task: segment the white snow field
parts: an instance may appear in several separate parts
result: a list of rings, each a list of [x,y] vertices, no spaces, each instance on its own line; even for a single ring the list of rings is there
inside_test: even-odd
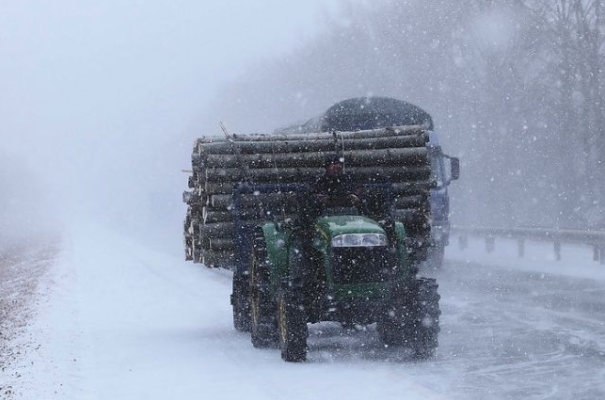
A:
[[[62,253],[41,281],[38,295],[42,299],[28,331],[32,342],[21,358],[0,375],[3,386],[12,385],[11,399],[314,399],[322,397],[338,399],[605,399],[605,267],[585,259],[579,267],[570,261],[549,262],[546,249],[537,248],[534,260],[528,247],[528,257],[518,264],[512,244],[500,246],[495,254],[486,255],[478,242],[472,240],[466,253],[450,247],[443,272],[436,272],[442,297],[442,328],[439,353],[434,360],[414,363],[406,349],[386,348],[378,341],[373,327],[347,334],[336,324],[313,325],[310,332],[308,361],[300,364],[283,363],[276,349],[254,350],[247,334],[236,332],[232,326],[229,299],[231,288],[229,271],[209,269],[160,252],[117,233],[93,224],[76,228],[64,241]],[[593,267],[597,280],[585,275]],[[576,267],[585,271],[575,278]]]

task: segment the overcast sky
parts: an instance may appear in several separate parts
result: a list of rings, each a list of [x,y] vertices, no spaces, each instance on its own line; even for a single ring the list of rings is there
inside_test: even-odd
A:
[[[13,207],[29,204],[21,196],[28,190],[35,190],[41,198],[47,194],[62,207],[69,203],[91,203],[96,210],[105,209],[118,214],[149,197],[149,193],[174,191],[175,199],[185,187],[186,178],[179,168],[188,168],[191,139],[197,135],[195,123],[220,84],[234,78],[248,67],[285,52],[316,34],[323,17],[338,15],[340,0],[286,1],[282,0],[166,1],[107,0],[103,1],[68,0],[0,1],[0,166],[4,182],[4,197],[11,196]]]

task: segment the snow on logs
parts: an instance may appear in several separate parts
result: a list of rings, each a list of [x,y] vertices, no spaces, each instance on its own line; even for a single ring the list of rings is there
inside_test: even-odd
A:
[[[191,214],[197,216],[194,220],[200,223],[195,243],[201,247],[201,261],[208,266],[231,266],[234,260],[232,204],[234,187],[239,182],[274,183],[311,183],[324,172],[324,161],[327,155],[338,154],[344,158],[345,170],[359,184],[378,182],[392,182],[395,196],[395,217],[404,223],[408,235],[415,239],[417,258],[421,258],[429,243],[429,216],[428,193],[433,184],[427,151],[428,133],[424,128],[416,126],[400,127],[351,132],[329,132],[309,134],[274,134],[234,135],[228,140],[222,137],[199,138],[195,141],[192,154],[192,176],[189,180],[189,186],[193,189],[189,204]],[[258,204],[283,206],[282,216],[295,217],[296,209],[296,196],[290,193],[278,194],[245,195],[240,198],[240,206],[243,210],[242,219],[251,222],[268,218],[259,209]]]

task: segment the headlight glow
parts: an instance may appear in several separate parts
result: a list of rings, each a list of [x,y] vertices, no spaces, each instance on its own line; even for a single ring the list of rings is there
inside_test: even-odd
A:
[[[332,240],[332,247],[366,247],[387,246],[387,239],[384,234],[376,233],[356,233],[354,234],[344,234],[335,236]]]

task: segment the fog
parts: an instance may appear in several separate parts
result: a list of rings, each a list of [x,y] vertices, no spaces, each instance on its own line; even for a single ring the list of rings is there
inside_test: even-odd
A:
[[[58,0],[51,2],[24,1],[0,3],[0,225],[2,242],[21,240],[43,230],[59,232],[74,222],[101,220],[147,239],[151,237],[173,248],[180,247],[180,227],[185,208],[180,201],[187,177],[181,170],[190,168],[190,150],[193,139],[203,131],[202,116],[221,86],[245,72],[249,65],[257,65],[313,38],[320,21],[338,14],[340,6],[338,1],[281,2],[276,0],[256,1],[107,1],[103,2]],[[211,118],[213,128],[230,115],[225,114]]]
[[[267,131],[315,116],[343,98],[371,95],[391,96],[419,105],[432,114],[446,151],[462,160],[463,176],[452,188],[453,221],[458,224],[587,228],[603,226],[603,134],[605,81],[601,3],[581,0],[544,2],[534,0],[489,2],[469,0],[454,3],[442,0],[364,1],[316,0],[304,2],[255,1],[94,2],[60,0],[52,2],[21,1],[0,3],[0,186],[0,218],[3,237],[23,237],[49,228],[59,230],[73,221],[100,220],[175,248],[180,246],[180,226],[185,208],[179,200],[185,188],[192,140],[203,134],[217,134],[220,120],[233,132]]]
[[[605,253],[605,11],[602,0],[145,0],[0,0],[0,398],[63,399],[206,398],[313,398],[323,396],[352,399],[604,399]],[[429,261],[414,268],[429,235],[425,224],[408,223],[405,241],[387,234],[389,246],[335,250],[337,237],[323,237],[321,251],[302,228],[289,237],[263,240],[255,234],[252,275],[240,264],[233,272],[186,262],[182,242],[190,243],[188,256],[210,267],[247,251],[230,237],[230,198],[217,195],[203,211],[195,200],[184,239],[183,222],[188,208],[181,200],[191,174],[192,141],[203,135],[221,135],[220,122],[232,133],[267,132],[315,117],[337,102],[359,96],[389,96],[420,106],[431,114],[445,153],[461,159],[461,178],[450,184],[452,237],[444,254],[438,238],[448,230],[433,229]],[[295,347],[308,338],[308,360],[304,365],[283,364],[276,349],[255,349],[277,337]],[[425,198],[400,186],[403,219],[423,222]],[[440,328],[437,358],[423,362],[413,355],[419,344],[432,347]],[[359,244],[386,244],[374,234],[345,234]],[[248,314],[253,314],[259,342],[240,331]],[[535,236],[522,234],[503,237],[510,227],[542,227]],[[381,215],[382,197],[368,193],[366,207]],[[415,162],[402,176],[427,176]],[[420,153],[413,149],[399,152],[406,163]],[[279,263],[287,240],[291,244],[285,267]],[[577,229],[576,235],[552,234],[555,229]],[[336,320],[305,326],[317,316]],[[368,233],[370,224],[345,223]]]
[[[461,158],[463,178],[452,185],[452,219],[455,224],[508,227],[531,226],[583,229],[605,227],[603,200],[605,189],[602,179],[605,150],[603,129],[605,118],[605,74],[603,10],[600,1],[578,0],[569,1],[507,0],[492,2],[469,0],[453,2],[442,0],[407,0],[354,4],[347,7],[337,20],[324,25],[322,35],[291,50],[288,55],[259,66],[225,87],[217,98],[206,118],[227,114],[233,129],[244,131],[268,130],[315,116],[335,102],[349,97],[368,96],[391,96],[417,104],[432,114],[446,152]]]

